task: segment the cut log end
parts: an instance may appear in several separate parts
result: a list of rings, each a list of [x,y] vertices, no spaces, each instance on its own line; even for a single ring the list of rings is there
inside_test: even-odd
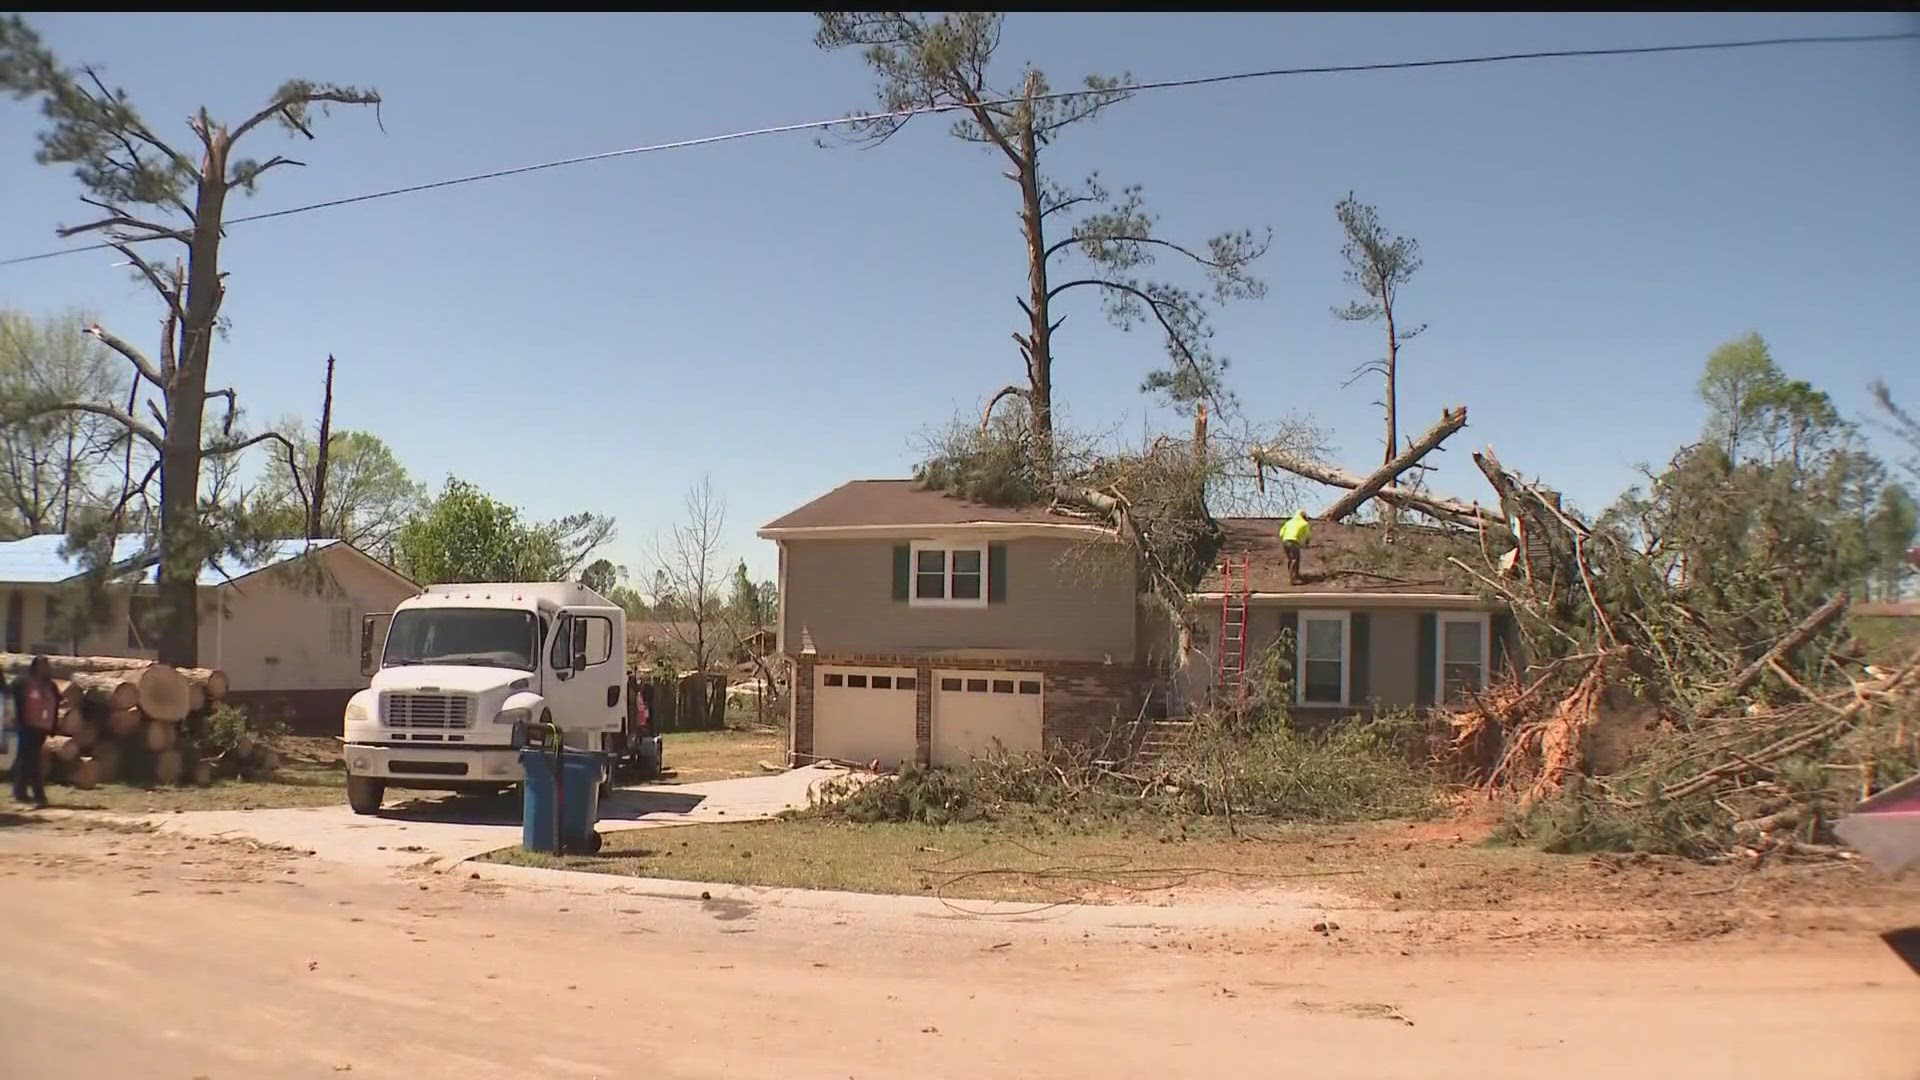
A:
[[[169,664],[153,663],[140,672],[137,685],[138,702],[142,711],[152,719],[177,724],[189,713],[191,704],[191,686],[187,678]]]

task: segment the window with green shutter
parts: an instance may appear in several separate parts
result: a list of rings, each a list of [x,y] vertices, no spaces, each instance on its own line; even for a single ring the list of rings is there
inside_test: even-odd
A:
[[[903,599],[913,606],[942,607],[978,607],[988,605],[991,593],[998,592],[1004,597],[1004,582],[994,585],[994,552],[998,549],[1004,577],[1004,545],[952,545],[929,541],[896,546],[894,553],[894,593],[896,600]]]

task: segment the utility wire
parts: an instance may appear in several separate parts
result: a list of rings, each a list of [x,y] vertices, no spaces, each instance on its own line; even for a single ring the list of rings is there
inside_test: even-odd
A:
[[[1072,90],[1032,96],[1034,101],[1064,100],[1102,93],[1125,95],[1141,91],[1178,89],[1276,77],[1424,69],[1534,60],[1663,54],[1809,45],[1877,43],[1920,39],[1920,32],[1878,34],[1801,36],[1671,45],[1535,51],[1425,60],[1281,68],[1129,84],[1106,91]],[[230,226],[494,179],[648,153],[718,144],[763,136],[823,129],[971,109],[973,104],[949,103],[764,127],[601,152],[388,189],[228,219],[222,224]],[[104,242],[0,260],[0,268],[111,247],[113,243]],[[980,101],[978,107],[999,107],[1029,100],[1023,95]]]

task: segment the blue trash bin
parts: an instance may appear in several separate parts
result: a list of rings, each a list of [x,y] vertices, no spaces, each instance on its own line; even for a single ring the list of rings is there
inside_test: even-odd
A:
[[[599,845],[595,826],[598,816],[599,785],[603,766],[601,754],[567,748],[563,757],[565,805],[561,819],[568,851],[577,853],[598,851]],[[554,756],[546,750],[527,748],[520,752],[519,759],[525,778],[523,785],[523,850],[551,853],[553,848],[554,779]]]

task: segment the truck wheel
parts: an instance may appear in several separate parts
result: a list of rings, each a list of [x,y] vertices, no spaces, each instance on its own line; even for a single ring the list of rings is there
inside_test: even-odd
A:
[[[384,782],[374,778],[349,775],[347,779],[347,791],[349,804],[354,813],[360,815],[370,815],[377,814],[383,800],[386,786]]]

